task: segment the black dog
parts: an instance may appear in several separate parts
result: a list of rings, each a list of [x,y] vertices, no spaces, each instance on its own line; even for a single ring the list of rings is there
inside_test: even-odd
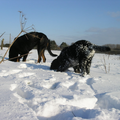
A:
[[[58,56],[56,55],[51,52],[50,45],[50,41],[45,34],[36,32],[31,32],[29,33],[28,33],[19,37],[18,38],[13,44],[10,49],[9,52],[9,58],[10,60],[15,62],[20,61],[20,58],[23,57],[23,61],[26,61],[26,59],[30,50],[31,50],[36,46],[37,46],[38,56],[38,61],[36,62],[40,62],[41,61],[41,57],[43,58],[43,62],[47,61],[46,60],[45,55],[44,57],[44,52],[47,47],[47,49],[48,51],[51,56]],[[20,57],[18,56],[19,54],[20,56]]]
[[[109,51],[110,51],[110,48],[108,47],[102,46],[98,46],[93,44],[88,41],[84,40],[79,40],[81,41],[78,41],[70,46],[63,49],[60,54],[57,58],[58,59],[53,60],[53,63],[52,61],[50,69],[63,72],[64,71],[68,69],[69,67],[73,67],[75,72],[81,72],[82,77],[83,76],[87,73],[88,75],[90,72],[90,68],[92,59],[95,53],[95,50],[102,51],[102,52]]]

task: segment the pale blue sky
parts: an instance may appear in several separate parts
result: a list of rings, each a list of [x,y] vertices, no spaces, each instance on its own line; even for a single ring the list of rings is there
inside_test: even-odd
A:
[[[120,0],[0,0],[0,35],[4,32],[6,32],[2,38],[0,38],[0,40],[5,37],[5,41],[9,41],[9,35],[11,32],[12,38],[12,40],[17,36],[20,31],[20,15],[18,11],[22,11],[25,15],[27,19],[27,22],[26,27],[30,27],[33,23],[35,27],[35,31],[42,32],[47,35],[49,39],[54,40],[55,40],[58,45],[59,45],[63,42],[70,44],[78,40],[85,39],[92,42],[92,43],[100,45],[107,44],[120,44]]]

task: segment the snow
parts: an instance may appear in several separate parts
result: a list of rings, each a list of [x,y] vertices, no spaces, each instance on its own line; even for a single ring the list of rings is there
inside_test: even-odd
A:
[[[0,120],[88,120],[86,119],[95,120],[120,120],[120,55],[110,55],[98,54],[96,53],[94,57],[92,62],[90,75],[84,76],[86,77],[81,77],[78,73],[74,73],[72,68],[65,72],[57,72],[50,70],[50,66],[52,61],[56,57],[51,57],[47,51],[45,51],[46,63],[40,62],[42,63],[37,63],[37,50],[32,50],[28,57],[26,62],[17,62],[5,61],[0,64]],[[4,47],[4,50],[0,50],[0,61],[6,50]],[[60,51],[53,51],[53,53],[60,54]],[[8,59],[8,53],[7,55],[5,59]],[[105,67],[106,65],[106,71]]]

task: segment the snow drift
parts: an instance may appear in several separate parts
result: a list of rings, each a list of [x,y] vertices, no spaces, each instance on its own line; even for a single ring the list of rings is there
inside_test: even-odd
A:
[[[53,59],[56,58],[51,57],[47,51],[45,53],[47,59],[46,63],[39,63],[41,64],[36,63],[37,59],[37,51],[32,49],[32,53],[28,57],[27,62],[21,62],[17,63],[8,61],[6,61],[0,64],[0,120],[59,120],[84,120],[88,119],[93,120],[120,120],[120,61],[120,56],[111,55],[109,56],[102,54],[95,54],[92,63],[91,70],[91,74],[84,77],[81,77],[78,73],[74,73],[72,68],[65,72],[56,72],[50,69],[50,65]],[[0,60],[5,52],[6,48],[4,50],[0,50]],[[53,52],[59,55],[60,51],[55,51]],[[104,67],[106,65],[106,70],[110,69],[107,74]],[[104,63],[103,58],[106,58]],[[6,60],[8,57],[6,55]]]

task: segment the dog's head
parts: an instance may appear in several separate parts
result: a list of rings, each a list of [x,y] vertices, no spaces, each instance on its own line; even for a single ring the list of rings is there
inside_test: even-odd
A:
[[[65,47],[61,52],[59,56],[55,59],[52,61],[50,69],[53,70],[58,70],[58,69],[60,65],[64,58],[65,60],[66,56],[66,52],[68,47]]]
[[[93,48],[93,44],[88,41],[84,40],[80,40],[82,41],[75,42],[77,43],[76,46],[76,52],[78,56],[81,55],[85,57],[86,58],[88,58],[94,55],[95,52]]]
[[[51,64],[51,65],[50,69],[53,70],[57,70],[59,66],[59,60],[58,59],[54,59]]]

